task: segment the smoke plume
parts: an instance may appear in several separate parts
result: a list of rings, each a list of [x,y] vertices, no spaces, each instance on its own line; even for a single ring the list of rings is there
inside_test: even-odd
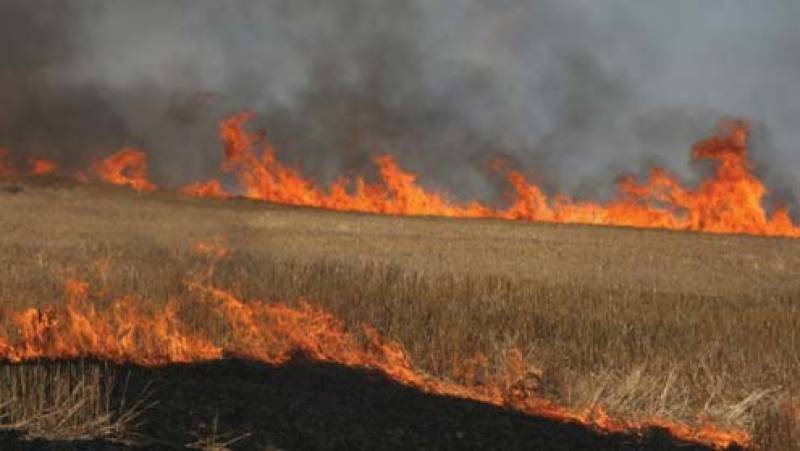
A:
[[[323,182],[340,175],[370,172],[372,154],[393,153],[401,165],[420,174],[422,185],[450,191],[459,198],[496,199],[502,190],[486,168],[499,157],[514,167],[531,169],[546,189],[599,200],[610,195],[616,175],[642,172],[652,164],[663,165],[691,183],[704,169],[689,165],[688,149],[724,115],[748,117],[755,126],[753,158],[777,197],[791,203],[800,192],[800,155],[795,147],[800,138],[800,55],[799,3],[793,0],[727,3],[680,0],[658,3],[617,0],[453,1],[321,0],[220,1],[216,0],[125,1],[5,0],[0,7],[0,40],[4,59],[0,71],[0,145],[20,154],[46,156],[75,167],[125,145],[147,150],[156,182],[175,185],[216,174],[220,156],[217,125],[222,117],[245,108],[258,113],[257,127],[264,128],[282,158]]]

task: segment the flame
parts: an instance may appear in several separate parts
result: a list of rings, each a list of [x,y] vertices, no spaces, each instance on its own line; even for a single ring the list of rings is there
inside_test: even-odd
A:
[[[375,369],[397,381],[428,393],[461,397],[501,406],[560,421],[574,422],[611,432],[640,433],[651,427],[665,428],[678,439],[700,443],[721,449],[734,444],[747,445],[750,437],[742,431],[728,431],[706,425],[696,428],[659,419],[628,421],[612,419],[599,407],[577,412],[566,410],[542,398],[533,390],[527,390],[519,383],[528,371],[520,353],[512,350],[506,358],[507,367],[503,375],[484,379],[480,384],[465,386],[435,378],[416,370],[400,344],[384,338],[369,326],[364,328],[366,343],[329,313],[302,300],[296,308],[286,304],[243,301],[230,292],[192,280],[187,282],[189,297],[172,299],[160,304],[128,295],[109,302],[101,301],[102,289],[94,294],[86,282],[70,279],[65,283],[64,302],[53,306],[1,312],[0,317],[0,358],[14,363],[34,359],[92,358],[150,366],[207,361],[231,356],[277,365],[286,363],[297,350],[317,361]],[[190,322],[181,315],[189,311],[209,314],[208,320]],[[214,244],[200,246],[197,250],[216,256],[221,247]],[[212,330],[210,324],[224,325]]]
[[[53,161],[39,157],[30,157],[27,161],[30,169],[29,174],[37,176],[43,176],[50,175],[56,172],[57,166]],[[19,172],[9,160],[9,151],[4,148],[0,148],[0,177],[14,177],[20,174]]]
[[[53,161],[43,158],[33,157],[28,160],[30,167],[30,173],[34,175],[40,176],[44,176],[54,174],[57,170],[57,165]]]
[[[277,161],[274,150],[262,135],[248,132],[245,127],[253,113],[242,112],[222,122],[219,133],[224,144],[224,171],[233,173],[240,184],[246,197],[277,203],[396,215],[428,215],[458,217],[477,217],[566,223],[599,224],[723,233],[800,237],[800,227],[794,224],[785,208],[779,208],[769,215],[762,204],[768,188],[754,175],[747,155],[748,125],[740,120],[723,121],[715,135],[696,144],[692,150],[693,161],[710,160],[715,166],[714,175],[693,188],[682,186],[676,176],[660,168],[652,169],[647,180],[640,182],[630,176],[620,180],[616,197],[607,203],[581,202],[562,195],[551,198],[537,185],[531,182],[519,171],[505,171],[506,179],[513,190],[509,207],[497,208],[475,202],[459,203],[449,200],[445,195],[428,191],[417,184],[416,175],[403,170],[390,155],[374,157],[380,178],[379,182],[371,184],[358,177],[353,180],[341,178],[326,189],[321,189],[298,171]],[[218,183],[206,182],[208,197],[217,197]],[[202,188],[188,188],[183,191],[195,195],[205,195]],[[256,149],[258,145],[263,146],[260,155]],[[500,164],[494,170],[504,170]]]
[[[693,161],[709,160],[714,166],[713,174],[694,187],[683,186],[675,175],[661,168],[653,168],[646,179],[640,181],[630,176],[621,178],[617,185],[617,196],[605,203],[576,200],[564,195],[550,196],[521,172],[507,169],[501,164],[494,164],[492,169],[503,173],[510,188],[508,206],[499,207],[473,202],[455,202],[444,193],[427,190],[418,184],[416,175],[401,168],[391,155],[379,155],[373,158],[380,180],[371,184],[361,177],[341,178],[322,189],[299,171],[278,161],[274,149],[262,133],[250,133],[245,127],[254,114],[244,111],[222,121],[219,132],[224,148],[223,172],[232,174],[238,182],[244,197],[283,204],[317,207],[326,209],[396,215],[421,215],[627,226],[721,233],[800,237],[800,226],[794,223],[785,207],[780,207],[769,213],[762,205],[768,189],[754,174],[748,155],[749,127],[743,120],[724,120],[713,136],[696,144],[691,151]],[[92,176],[109,183],[131,187],[138,191],[153,191],[157,186],[149,181],[146,155],[138,150],[125,148],[72,176],[77,180],[86,183]],[[233,198],[218,179],[192,183],[180,189],[186,195],[223,199]],[[55,163],[41,159],[30,159],[32,173],[42,175],[56,171]],[[14,176],[17,172],[8,161],[8,151],[0,148],[0,177]]]
[[[197,243],[192,247],[196,254],[203,256],[211,257],[217,261],[226,257],[230,254],[230,250],[225,243],[225,238],[221,236],[218,236],[207,242],[203,241]]]
[[[226,119],[220,127],[220,135],[224,144],[224,171],[233,172],[243,189],[245,197],[286,204],[319,207],[329,209],[367,212],[400,215],[432,215],[456,217],[484,217],[489,215],[491,210],[476,203],[460,206],[435,193],[427,192],[416,184],[416,175],[402,170],[390,155],[376,156],[375,162],[380,171],[381,183],[368,185],[361,177],[354,180],[352,194],[348,189],[352,183],[347,179],[343,178],[334,183],[327,192],[318,189],[311,180],[304,177],[301,173],[278,162],[273,147],[258,134],[249,133],[243,128],[253,113],[243,112]],[[255,144],[263,144],[263,151],[259,156],[254,149]]]
[[[190,196],[223,199],[228,199],[234,196],[225,191],[221,184],[218,180],[211,180],[209,181],[192,183],[192,184],[185,186],[181,189],[182,193]]]
[[[156,186],[148,180],[148,168],[146,156],[142,151],[128,148],[125,148],[100,161],[93,164],[92,171],[98,178],[105,182],[116,185],[128,186],[140,192],[145,191],[152,191],[156,189]]]

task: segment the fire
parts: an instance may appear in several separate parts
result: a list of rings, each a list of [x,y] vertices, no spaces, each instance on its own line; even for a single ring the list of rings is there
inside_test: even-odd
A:
[[[223,199],[228,199],[234,196],[225,191],[221,184],[217,179],[204,182],[197,182],[186,186],[181,189],[182,193],[190,196]]]
[[[233,173],[242,187],[244,197],[285,204],[319,207],[329,209],[400,215],[432,215],[456,217],[486,217],[492,210],[475,203],[462,206],[448,200],[442,195],[426,191],[416,184],[416,176],[401,169],[390,155],[379,156],[374,159],[380,171],[381,183],[370,184],[357,177],[353,183],[343,178],[336,182],[326,191],[318,189],[310,179],[304,177],[301,173],[278,162],[273,147],[259,135],[247,132],[244,127],[253,114],[245,112],[233,116],[223,122],[220,128],[220,134],[224,144],[224,171]],[[257,144],[264,145],[260,155],[254,150]]]
[[[53,162],[43,158],[39,158],[33,157],[29,159],[30,171],[32,175],[42,176],[54,174],[57,170],[57,165]]]
[[[229,255],[230,251],[225,244],[225,238],[221,236],[218,236],[207,242],[199,242],[194,245],[193,249],[196,254],[203,256],[210,257],[215,260],[223,259]]]
[[[148,180],[148,168],[146,156],[143,152],[135,149],[125,148],[100,161],[93,164],[92,171],[99,179],[105,182],[116,185],[128,186],[140,192],[145,191],[152,191],[156,189],[156,186]]]
[[[43,176],[50,175],[56,172],[57,166],[53,161],[39,157],[30,157],[27,161],[29,168],[29,174],[37,176]],[[9,160],[9,154],[8,150],[4,148],[0,148],[0,177],[13,177],[19,175],[19,172]]]
[[[800,227],[794,224],[784,207],[768,215],[762,204],[768,188],[753,174],[747,155],[749,130],[746,122],[733,120],[722,123],[714,136],[696,144],[692,150],[693,160],[709,160],[716,166],[713,176],[694,188],[682,186],[675,176],[660,168],[653,168],[647,180],[640,182],[629,176],[618,182],[618,195],[608,203],[580,202],[563,195],[550,198],[537,184],[530,182],[520,171],[506,171],[506,178],[512,190],[509,207],[498,208],[474,202],[464,204],[451,201],[445,195],[428,191],[417,184],[416,175],[403,170],[390,155],[374,157],[380,178],[379,183],[369,184],[359,177],[352,180],[341,178],[326,189],[321,189],[298,171],[277,161],[274,150],[262,135],[248,132],[244,127],[253,114],[244,112],[225,120],[219,129],[224,145],[224,171],[234,173],[246,197],[277,203],[395,215],[425,215],[459,217],[477,217],[567,223],[598,224],[725,233],[800,237]],[[218,183],[206,182],[209,197],[217,197]],[[185,192],[203,196],[203,189],[187,188]]]
[[[419,185],[416,175],[401,168],[391,155],[379,155],[373,159],[378,171],[379,180],[371,184],[361,177],[339,179],[323,189],[298,170],[278,161],[274,149],[263,133],[250,133],[245,127],[254,114],[242,112],[223,120],[219,131],[224,151],[223,172],[232,174],[241,187],[241,195],[248,198],[284,204],[394,215],[419,215],[609,225],[696,231],[701,232],[800,237],[800,226],[794,223],[785,207],[780,207],[769,213],[762,204],[768,191],[764,183],[755,176],[748,155],[749,127],[741,120],[725,120],[713,136],[696,144],[690,152],[694,161],[710,161],[714,166],[714,174],[694,187],[683,186],[675,175],[654,167],[644,181],[628,176],[618,181],[616,197],[605,203],[575,200],[565,195],[550,196],[521,172],[497,166],[494,170],[503,172],[510,188],[508,206],[500,207],[473,202],[456,202],[443,193],[430,191]],[[125,148],[72,176],[83,183],[94,177],[109,183],[131,187],[138,191],[153,191],[157,186],[149,181],[146,155],[138,150]],[[228,199],[235,196],[224,189],[221,181],[213,179],[189,184],[180,191],[189,196]],[[42,159],[30,159],[31,173],[38,175],[52,174],[57,168],[54,162]],[[0,148],[0,177],[16,176],[17,172],[8,161],[8,151]]]
[[[608,431],[634,433],[653,427],[666,428],[677,438],[723,448],[735,443],[742,445],[749,443],[748,435],[740,431],[727,431],[708,426],[697,428],[657,419],[627,421],[610,419],[599,407],[580,412],[568,411],[540,397],[535,392],[519,389],[517,383],[525,374],[525,365],[519,353],[509,352],[505,373],[473,386],[463,386],[435,378],[416,370],[400,345],[382,337],[372,328],[364,327],[366,343],[331,314],[302,301],[295,308],[286,304],[241,300],[233,294],[195,280],[187,281],[190,298],[170,299],[161,304],[129,295],[110,301],[101,299],[103,290],[93,292],[87,283],[72,279],[66,282],[63,303],[43,308],[3,312],[0,316],[0,358],[14,363],[34,359],[59,359],[92,358],[150,366],[207,361],[229,357],[243,358],[276,365],[285,364],[297,350],[318,361],[375,369],[401,383],[429,393],[467,398],[561,421],[575,422]],[[190,322],[181,315],[187,311],[202,311],[209,315],[208,320]],[[198,250],[214,258],[222,258],[217,244],[199,246]],[[211,324],[224,325],[213,330]]]

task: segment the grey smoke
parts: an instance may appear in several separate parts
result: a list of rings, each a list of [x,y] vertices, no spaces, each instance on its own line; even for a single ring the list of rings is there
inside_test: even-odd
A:
[[[501,183],[485,169],[491,160],[501,156],[517,169],[533,170],[536,178],[551,192],[567,192],[583,198],[606,198],[613,192],[613,178],[622,173],[642,174],[652,164],[664,165],[691,184],[708,168],[690,166],[688,151],[694,142],[710,133],[721,115],[749,117],[755,123],[754,158],[777,198],[791,202],[800,192],[800,100],[799,3],[791,0],[757,2],[579,0],[499,1],[283,0],[261,1],[177,0],[104,1],[6,0],[0,6],[0,144],[20,153],[43,154],[74,166],[125,145],[144,148],[150,156],[156,181],[174,185],[217,174],[220,155],[216,124],[229,113],[248,108],[259,115],[253,126],[265,129],[283,159],[324,182],[337,176],[371,172],[370,156],[379,152],[396,155],[402,166],[420,173],[423,185],[449,191],[464,199],[496,200]]]

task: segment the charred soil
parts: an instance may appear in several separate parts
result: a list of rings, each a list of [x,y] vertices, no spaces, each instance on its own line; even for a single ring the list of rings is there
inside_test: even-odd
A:
[[[360,450],[450,449],[503,450],[662,450],[703,451],[711,448],[676,441],[665,431],[653,429],[643,434],[602,433],[578,424],[539,418],[510,410],[469,400],[426,394],[398,383],[378,372],[309,360],[297,354],[288,364],[275,366],[239,360],[225,360],[160,368],[116,367],[116,374],[125,374],[126,396],[152,389],[151,397],[158,400],[144,415],[138,444],[127,444],[98,440],[80,442],[26,441],[10,432],[0,439],[3,449],[88,449],[93,450],[186,449],[186,445],[216,434],[220,441],[236,440],[231,449],[254,450],[333,450],[337,449]],[[28,364],[49,365],[45,361]]]

